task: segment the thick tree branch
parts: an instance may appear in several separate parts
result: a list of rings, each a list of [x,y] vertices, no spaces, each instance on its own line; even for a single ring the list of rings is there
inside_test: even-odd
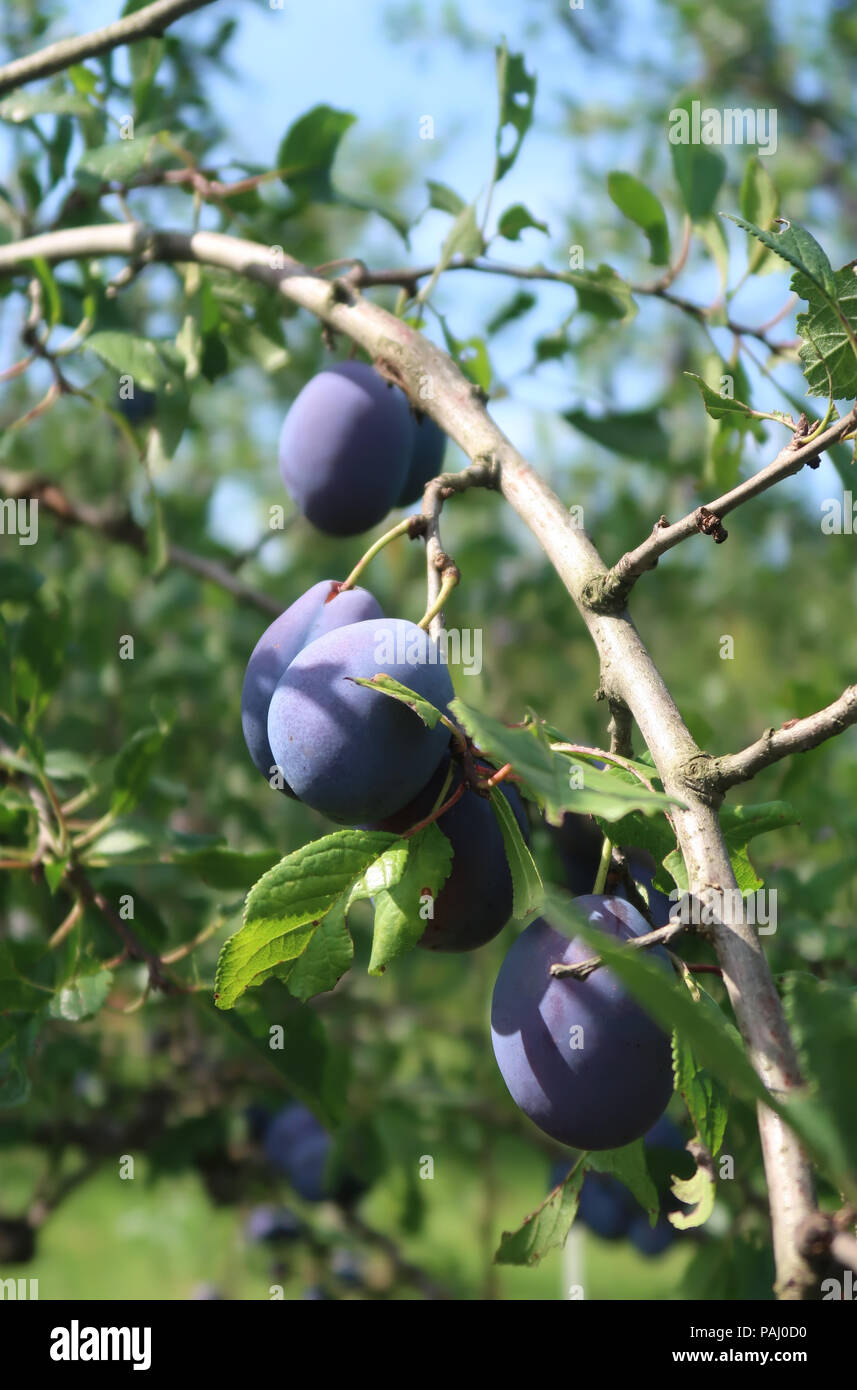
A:
[[[761,770],[794,753],[808,751],[857,723],[857,685],[852,685],[836,700],[826,707],[807,717],[790,721],[778,730],[769,729],[755,742],[740,752],[714,759],[710,769],[710,777],[722,790],[749,780]]]
[[[479,394],[446,354],[401,320],[360,296],[353,286],[340,280],[331,284],[293,260],[254,243],[211,232],[155,232],[128,224],[68,229],[0,247],[0,273],[21,271],[35,255],[51,261],[109,255],[141,256],[160,261],[199,262],[247,276],[311,312],[330,329],[348,336],[372,357],[392,364],[415,406],[426,411],[472,459],[490,459],[500,471],[500,490],[537,538],[577,606],[599,653],[605,698],[628,706],[650,750],[665,792],[685,804],[674,812],[675,825],[689,880],[689,890],[711,907],[715,919],[712,934],[726,985],[752,1064],[767,1087],[781,1097],[801,1084],[797,1059],[774,984],[756,933],[748,922],[731,920],[724,894],[735,894],[737,885],[717,817],[718,798],[702,795],[683,770],[701,754],[627,612],[596,613],[586,597],[591,584],[609,573],[589,537],[578,527],[561,502],[490,418]],[[815,1208],[811,1172],[795,1135],[779,1117],[761,1105],[758,1119],[770,1201],[779,1296],[799,1299],[812,1285],[812,1271],[798,1244],[798,1228]],[[433,384],[432,398],[424,400],[420,389],[428,374]]]
[[[160,35],[170,24],[187,13],[211,4],[214,0],[157,0],[152,4],[126,17],[83,36],[67,38],[0,68],[0,96],[23,85],[65,69],[88,58],[152,35]]]
[[[9,498],[24,498],[35,500],[63,523],[88,527],[113,540],[129,544],[141,553],[147,550],[147,535],[128,513],[72,501],[54,482],[44,477],[20,475],[8,470],[0,470],[0,492]],[[226,566],[216,560],[195,554],[169,542],[167,548],[168,561],[224,589],[238,601],[273,617],[281,613],[281,603],[244,583]]]
[[[806,465],[815,466],[821,453],[853,432],[857,426],[857,405],[847,414],[809,442],[805,442],[802,434],[798,434],[780,451],[772,462],[728,492],[689,513],[682,520],[670,525],[663,516],[656,524],[651,534],[640,546],[624,555],[609,572],[594,583],[587,599],[604,612],[622,607],[637,579],[645,572],[655,567],[660,556],[691,536],[700,533],[712,535],[716,542],[726,540],[726,534],[719,525],[721,518],[802,469]]]

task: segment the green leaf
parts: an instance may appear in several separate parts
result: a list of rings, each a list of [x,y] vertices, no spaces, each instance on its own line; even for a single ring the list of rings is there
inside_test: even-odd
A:
[[[617,1149],[601,1151],[588,1151],[585,1157],[585,1168],[601,1173],[613,1175],[627,1187],[641,1207],[649,1214],[656,1216],[660,1207],[659,1196],[649,1172],[644,1145],[642,1139]]]
[[[810,304],[808,311],[797,314],[796,327],[801,339],[799,354],[807,384],[808,394],[851,401],[857,397],[857,362],[852,335],[857,336],[857,278],[851,265],[835,272],[836,304],[832,305],[818,294],[814,286],[798,273],[792,277],[791,289]]]
[[[787,423],[782,411],[760,412],[742,402],[721,394],[713,389],[704,378],[696,373],[686,371],[684,374],[696,382],[700,390],[706,411],[712,419],[717,420],[737,415],[751,418],[756,420],[769,419]]]
[[[423,914],[422,896],[427,894],[435,901],[450,871],[452,863],[452,849],[449,841],[435,822],[431,823],[406,841],[401,841],[406,851],[406,862],[398,880],[376,893],[374,931],[369,973],[376,976],[382,974],[393,960],[419,941],[426,929],[428,919]]]
[[[672,137],[678,133],[677,126],[670,133],[671,151],[675,176],[687,211],[692,221],[699,221],[711,212],[726,173],[726,161],[723,155],[709,146],[689,140],[685,143],[674,141]],[[689,98],[674,109],[685,112],[689,123],[690,119],[691,98]]]
[[[315,931],[302,955],[295,961],[288,978],[288,990],[294,996],[304,1002],[321,993],[332,990],[338,981],[350,968],[354,952],[353,943],[346,923],[346,901],[343,897],[333,906]]]
[[[343,1116],[350,1073],[350,1059],[347,1050],[331,1042],[323,1023],[313,1009],[283,993],[276,1021],[272,1024],[261,1007],[251,998],[244,999],[240,1009],[219,1010],[198,993],[193,999],[209,1015],[213,1014],[274,1070],[289,1092],[316,1114],[323,1124],[336,1126]]]
[[[45,878],[50,894],[54,896],[64,877],[68,864],[68,857],[60,860],[47,860],[42,864]]]
[[[44,582],[44,577],[31,567],[14,561],[0,559],[0,601],[29,601]]]
[[[403,704],[414,712],[428,728],[433,729],[443,716],[443,712],[422,696],[391,677],[381,674],[370,678],[345,677],[354,683],[379,691]]]
[[[465,206],[457,215],[442,245],[439,257],[431,276],[417,296],[418,302],[424,302],[429,298],[438,279],[454,257],[459,256],[466,260],[478,257],[484,250],[484,241],[477,224],[475,204]]]
[[[59,289],[52,268],[43,257],[34,257],[32,261],[35,272],[43,293],[44,307],[44,315],[49,326],[53,327],[62,321],[62,304]]]
[[[0,102],[0,119],[14,123],[21,123],[43,114],[85,117],[92,113],[92,106],[79,92],[42,91],[40,92],[17,92]]]
[[[724,213],[723,215],[756,238],[765,246],[794,267],[822,294],[827,301],[835,303],[837,296],[837,287],[832,267],[826,254],[809,232],[800,224],[794,221],[784,223],[779,232],[769,232],[734,214]]]
[[[518,203],[511,206],[504,211],[498,220],[497,231],[503,238],[512,241],[518,241],[523,230],[533,228],[549,235],[549,229],[547,224],[535,218],[525,206]]]
[[[443,183],[427,179],[427,187],[429,191],[429,203],[430,207],[456,216],[467,207],[466,201],[452,189]]]
[[[554,1189],[535,1211],[530,1214],[516,1231],[503,1233],[493,1262],[500,1264],[531,1266],[539,1262],[550,1249],[564,1244],[577,1213],[581,1185],[584,1177],[582,1165],[577,1165],[564,1182]]]
[[[490,805],[500,827],[513,884],[513,917],[523,919],[539,909],[545,891],[540,875],[510,804],[500,788],[491,791]]]
[[[247,890],[256,880],[276,863],[280,857],[276,851],[239,852],[225,847],[214,846],[210,848],[193,850],[174,856],[174,862],[188,868],[208,885],[223,890]]]
[[[73,750],[63,749],[54,749],[46,752],[45,759],[45,773],[53,781],[88,780],[90,772],[89,762],[83,755]]]
[[[510,54],[504,42],[496,51],[496,69],[499,103],[498,123],[495,135],[495,181],[501,180],[516,161],[524,138],[532,123],[537,83],[535,75],[530,76],[526,71],[522,54]],[[501,152],[504,133],[509,126],[515,131],[512,145],[505,154]]]
[[[741,214],[747,222],[769,231],[779,211],[779,195],[773,180],[764,162],[755,155],[747,161],[740,193]],[[776,263],[776,256],[767,248],[753,238],[748,255],[748,274],[764,273]]]
[[[102,859],[123,858],[144,859],[153,856],[154,848],[151,835],[144,830],[130,826],[113,826],[91,844],[88,848],[86,856],[88,862],[96,862]]]
[[[651,815],[674,803],[662,794],[650,791],[639,782],[630,782],[616,775],[614,771],[602,772],[586,764],[582,787],[570,786],[569,774],[571,761],[566,755],[550,751],[548,735],[535,723],[513,729],[457,698],[450,705],[450,713],[498,767],[508,762],[523,783],[524,794],[542,805],[551,823],[560,824],[564,810],[573,810],[585,814],[597,814],[610,821],[621,818],[637,808]]]
[[[224,944],[218,963],[214,997],[220,1009],[229,1009],[246,990],[278,966],[296,960],[308,944],[316,927],[347,889],[398,837],[389,834],[343,828],[299,849],[262,876],[249,893],[244,908],[244,926]]]
[[[578,409],[563,412],[562,417],[577,430],[607,449],[633,459],[646,459],[664,465],[670,455],[670,438],[660,423],[658,407],[653,407],[647,410],[637,410],[608,414],[598,417],[590,416],[586,411]]]
[[[143,136],[139,135],[132,139],[122,140],[85,151],[74,170],[74,177],[79,182],[111,182],[128,183],[148,166],[168,162],[173,158],[167,150],[158,147],[154,135]]]
[[[786,976],[784,1006],[794,1041],[799,1053],[802,1071],[809,1081],[814,1094],[839,1138],[843,1154],[847,1155],[852,1173],[857,1173],[857,1091],[850,1062],[857,1054],[857,991],[852,987],[819,980],[813,976],[795,972]]]
[[[496,311],[486,326],[486,333],[493,335],[508,324],[517,320],[534,307],[537,301],[536,296],[527,291],[519,290]]]
[[[113,794],[110,809],[115,816],[124,814],[137,804],[147,788],[152,769],[160,754],[165,740],[167,730],[156,726],[147,726],[135,732],[116,758],[113,774]]]
[[[665,212],[660,201],[650,189],[632,174],[615,171],[608,174],[607,185],[609,195],[621,212],[645,233],[650,247],[650,259],[654,265],[667,265],[669,261],[669,231]]]
[[[762,834],[782,829],[801,822],[797,813],[789,803],[780,801],[753,805],[729,805],[722,808],[720,814],[721,826],[741,893],[755,892],[763,886],[750,861],[747,847],[751,840]]]
[[[0,1018],[0,1108],[9,1108],[23,1103],[30,1095],[30,1083],[27,1071],[27,1065],[35,1049],[40,1027],[40,1018],[28,1013],[9,1014]],[[2,990],[2,962],[0,962],[0,990]]]
[[[637,314],[637,308],[629,283],[620,277],[613,268],[605,264],[601,264],[594,270],[587,271],[570,269],[562,272],[559,278],[575,288],[580,310],[601,319],[614,319],[628,322]]]
[[[96,74],[81,64],[76,64],[66,69],[66,74],[73,84],[76,91],[84,96],[95,96],[98,84],[98,78]]]
[[[40,1009],[47,1002],[48,992],[30,981],[19,969],[16,956],[17,946],[12,943],[0,940],[0,1014],[16,1012],[33,1012]]]
[[[283,138],[277,154],[277,164],[284,182],[301,201],[330,201],[334,196],[331,174],[333,163],[342,138],[357,118],[354,114],[320,103],[297,119],[290,127]]]
[[[48,1011],[52,1018],[75,1022],[90,1018],[98,1012],[105,1002],[113,979],[112,973],[105,969],[101,969],[92,974],[79,976],[75,981],[59,990],[51,1000]]]
[[[676,1211],[668,1214],[669,1221],[678,1231],[696,1228],[705,1224],[713,1212],[715,1197],[715,1185],[711,1171],[707,1167],[700,1163],[692,1177],[688,1179],[674,1178],[670,1189],[679,1201],[693,1208],[687,1212]]]
[[[676,1088],[683,1097],[698,1137],[714,1158],[720,1150],[728,1117],[728,1092],[715,1077],[697,1063],[691,1047],[685,1038],[673,1035],[673,1062]],[[700,989],[700,1006],[720,1015],[716,1004],[705,991]]]
[[[174,379],[174,374],[155,342],[129,333],[110,330],[91,334],[85,341],[84,346],[118,374],[131,376],[135,384],[149,391],[156,391]]]

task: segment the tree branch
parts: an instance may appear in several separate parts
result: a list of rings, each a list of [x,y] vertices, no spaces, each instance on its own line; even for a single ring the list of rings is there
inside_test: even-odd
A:
[[[436,265],[373,270],[359,260],[350,262],[352,269],[343,277],[357,289],[390,286],[403,288],[412,297],[416,296],[419,282],[435,274]],[[453,271],[468,271],[522,280],[564,284],[574,288],[574,281],[567,271],[556,271],[540,265],[530,267],[474,258],[463,258],[453,261],[444,268],[444,274]],[[660,298],[701,324],[706,324],[716,306],[698,305],[672,292],[669,287],[682,265],[678,264],[671,278],[651,284],[629,284],[632,295]],[[776,320],[758,327],[742,324],[727,318],[721,323],[737,337],[751,337],[763,343],[772,354],[783,355],[792,351],[793,343],[771,341],[765,332]]]
[[[113,540],[127,543],[141,553],[147,552],[146,532],[134,520],[130,513],[74,502],[51,480],[45,477],[20,475],[7,470],[0,470],[0,491],[10,498],[25,498],[36,500],[64,524],[79,525],[91,528]],[[258,609],[267,615],[278,616],[282,607],[278,601],[244,583],[226,566],[217,560],[195,554],[169,542],[167,548],[168,561],[224,589],[239,602]]]
[[[714,759],[710,769],[710,777],[722,790],[749,780],[765,768],[791,754],[808,751],[857,723],[857,685],[851,685],[836,701],[806,718],[789,721],[778,730],[769,729],[754,743],[738,753]]]
[[[27,56],[13,61],[0,69],[0,96],[34,80],[51,75],[85,59],[152,35],[160,35],[170,24],[187,13],[211,4],[214,0],[157,0],[152,4],[126,17],[83,36],[65,39]]]
[[[108,255],[139,256],[145,251],[152,260],[202,263],[249,277],[314,314],[328,328],[349,337],[373,358],[393,362],[410,399],[448,433],[471,459],[491,459],[499,469],[501,491],[538,540],[578,608],[598,651],[605,698],[629,708],[651,753],[665,792],[685,804],[673,813],[691,892],[708,904],[715,922],[711,930],[725,983],[752,1065],[770,1091],[784,1096],[801,1084],[797,1058],[778,996],[758,938],[750,923],[732,920],[722,903],[738,889],[717,816],[719,798],[701,794],[683,770],[701,754],[627,612],[596,613],[586,597],[588,588],[609,573],[595,547],[558,498],[491,419],[479,395],[447,355],[403,321],[361,296],[347,281],[328,282],[294,260],[258,244],[212,232],[156,232],[129,224],[71,228],[0,247],[0,273],[21,271],[35,255],[50,261]],[[794,1133],[777,1115],[760,1105],[759,1125],[769,1194],[779,1297],[800,1298],[812,1287],[813,1273],[798,1243],[798,1228],[815,1207],[810,1168]],[[421,400],[420,386],[428,373],[435,390],[431,400]]]
[[[671,525],[661,516],[648,539],[634,550],[626,553],[604,576],[600,576],[588,595],[588,600],[602,612],[623,607],[636,580],[645,572],[655,567],[661,555],[696,533],[711,534],[717,542],[726,540],[726,534],[718,524],[721,518],[802,469],[806,465],[815,466],[821,453],[853,432],[857,424],[857,405],[846,415],[808,443],[798,432],[767,466],[723,495],[689,513],[681,520]]]

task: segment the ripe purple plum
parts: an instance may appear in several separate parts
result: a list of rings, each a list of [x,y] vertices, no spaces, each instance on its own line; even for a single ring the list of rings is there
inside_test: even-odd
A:
[[[453,806],[436,823],[451,844],[453,853],[451,870],[433,905],[433,913],[418,944],[425,949],[443,952],[461,952],[476,949],[496,937],[511,917],[513,900],[512,883],[501,830],[488,800],[469,788]],[[451,760],[447,756],[423,791],[399,813],[382,821],[376,828],[402,832],[431,814],[445,781]],[[523,805],[515,787],[505,782],[499,786],[514,812],[525,839],[529,838]],[[456,764],[445,799],[450,798],[461,782],[461,770]]]
[[[450,731],[440,721],[430,730],[407,705],[377,690],[356,684],[354,678],[370,679],[377,674],[388,675],[444,710],[453,696],[452,681],[437,644],[419,627],[403,619],[370,619],[339,628],[314,640],[295,657],[278,683],[271,700],[268,717],[268,737],[275,760],[295,794],[310,807],[346,825],[377,821],[400,810],[419,792],[437,768],[449,744]]]
[[[340,592],[338,582],[323,579],[309,589],[268,626],[255,646],[249,660],[242,689],[241,703],[242,725],[245,741],[253,763],[267,780],[277,768],[268,739],[267,723],[270,701],[277,683],[298,652],[316,638],[340,626],[383,616],[380,606],[369,592],[358,587]],[[286,785],[281,788],[289,796],[295,796],[290,787]]]
[[[529,926],[517,939],[500,967],[492,1002],[492,1038],[497,1064],[515,1103],[543,1131],[560,1142],[583,1150],[600,1150],[623,1146],[643,1136],[665,1110],[673,1089],[670,1042],[607,967],[601,967],[584,980],[552,977],[549,968],[556,963],[578,963],[594,953],[581,936],[570,940],[540,919]],[[574,900],[577,910],[593,926],[620,942],[648,931],[648,925],[636,909],[622,899],[591,895]],[[669,970],[668,959],[660,947],[647,953]]]
[[[284,421],[279,444],[279,466],[285,486],[303,515],[320,530],[334,536],[357,535],[380,522],[397,502],[406,484],[413,446],[413,421],[405,395],[397,388],[389,385],[370,365],[352,360],[326,369],[314,376],[296,397]]]
[[[429,416],[423,416],[413,422],[414,442],[407,475],[403,489],[396,504],[401,507],[409,506],[421,497],[427,483],[441,471],[447,440],[446,434]]]

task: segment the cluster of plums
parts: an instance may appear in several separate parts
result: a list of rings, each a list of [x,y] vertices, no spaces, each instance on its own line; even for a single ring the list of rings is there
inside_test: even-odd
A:
[[[667,1211],[680,1209],[680,1204],[669,1190],[669,1174],[676,1165],[676,1155],[685,1150],[681,1132],[665,1114],[644,1136],[650,1170],[653,1169],[661,1207],[656,1224],[652,1226],[646,1213],[635,1200],[627,1187],[612,1175],[588,1171],[581,1186],[577,1219],[597,1236],[606,1241],[629,1240],[641,1254],[651,1258],[664,1253],[675,1241],[676,1231],[667,1218]],[[568,1162],[559,1162],[553,1166],[551,1177],[552,1188],[564,1181],[568,1173]]]
[[[355,680],[386,674],[446,712],[454,690],[437,644],[415,623],[386,617],[368,591],[324,579],[308,590],[267,628],[251,654],[242,689],[242,728],[252,760],[269,783],[340,824],[404,833],[431,814],[446,784],[451,795],[464,774],[451,752],[449,727],[439,722],[430,730],[409,707]],[[497,1063],[515,1102],[553,1139],[580,1149],[609,1149],[640,1138],[662,1114],[673,1089],[669,1040],[604,967],[583,980],[552,977],[551,964],[583,960],[593,953],[581,939],[570,940],[539,919],[518,937],[501,967],[492,1002],[492,1035]],[[390,506],[412,501],[440,465],[444,437],[428,419],[416,424],[403,394],[363,363],[349,362],[317,374],[297,397],[283,424],[279,460],[285,482],[303,513],[320,528],[338,536],[357,533],[379,520]],[[512,884],[503,838],[488,799],[470,785],[436,823],[452,845],[452,867],[419,942],[425,948],[453,952],[473,949],[496,937],[512,915]],[[623,942],[650,929],[620,884],[609,883],[605,896],[577,896],[577,907],[593,926]],[[559,832],[559,850],[569,866],[569,885],[576,895],[589,893],[597,871],[601,839],[592,823],[570,816]],[[655,920],[666,920],[670,904],[652,888],[653,864],[638,852],[628,852],[628,866],[647,893]],[[501,787],[526,837],[525,811],[513,786]],[[669,970],[664,952],[649,953]]]
[[[350,361],[322,370],[302,389],[289,410],[280,436],[279,465],[285,487],[303,515],[319,530],[333,536],[357,535],[382,521],[391,508],[409,506],[419,498],[429,480],[441,471],[447,436],[428,416],[415,417],[404,394],[364,362]]]
[[[375,598],[362,588],[343,590],[336,581],[324,580],[313,586],[268,627],[251,654],[242,689],[242,728],[252,761],[270,783],[339,823],[396,832],[405,831],[430,814],[451,771],[447,800],[458,788],[462,774],[457,763],[450,769],[450,730],[441,723],[429,730],[412,710],[383,694],[355,683],[353,678],[387,674],[445,711],[453,695],[451,680],[436,643],[421,629],[407,620],[385,618]],[[442,952],[474,949],[496,936],[512,915],[512,883],[500,829],[488,800],[470,787],[436,822],[453,847],[452,869],[434,904],[420,945]],[[502,788],[525,834],[524,808],[513,786]]]

